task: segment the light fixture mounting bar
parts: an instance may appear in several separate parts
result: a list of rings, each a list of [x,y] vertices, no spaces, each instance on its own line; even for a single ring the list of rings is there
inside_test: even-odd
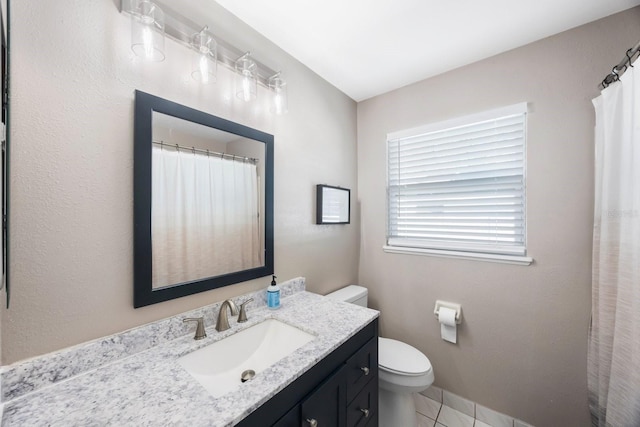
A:
[[[195,23],[174,10],[162,1],[154,0],[153,2],[162,9],[165,15],[165,35],[188,48],[193,50],[191,43],[193,35],[200,32],[205,25]],[[217,57],[218,63],[235,72],[235,62],[250,49],[242,50],[237,48],[228,42],[216,35],[214,31],[209,31],[213,36],[217,44]],[[252,58],[257,65],[258,73],[257,82],[264,87],[269,88],[269,79],[277,72]],[[120,11],[130,15],[136,1],[137,0],[120,0]]]

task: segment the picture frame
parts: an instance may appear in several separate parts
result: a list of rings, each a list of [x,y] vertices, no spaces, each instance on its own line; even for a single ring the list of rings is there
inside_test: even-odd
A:
[[[322,184],[316,185],[316,224],[350,224],[350,189]]]

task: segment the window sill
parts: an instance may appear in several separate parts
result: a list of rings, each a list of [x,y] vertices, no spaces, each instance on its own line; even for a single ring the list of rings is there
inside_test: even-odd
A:
[[[502,263],[527,266],[533,263],[533,258],[524,256],[504,255],[479,253],[430,249],[401,247],[384,245],[383,248],[384,252],[391,253],[440,257],[481,261]]]

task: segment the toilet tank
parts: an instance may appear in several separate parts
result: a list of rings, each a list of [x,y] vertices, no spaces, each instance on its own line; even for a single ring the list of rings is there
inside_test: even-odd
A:
[[[368,291],[365,287],[357,285],[350,285],[337,290],[326,295],[326,297],[343,301],[366,307],[368,303],[367,299],[368,295]]]

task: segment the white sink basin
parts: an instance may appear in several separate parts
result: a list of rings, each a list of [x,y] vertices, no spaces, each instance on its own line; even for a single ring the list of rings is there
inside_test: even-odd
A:
[[[184,368],[214,397],[221,397],[241,384],[241,376],[244,371],[249,370],[255,371],[256,377],[262,371],[312,340],[314,336],[295,327],[274,319],[269,319],[184,356],[178,359],[179,364]]]

